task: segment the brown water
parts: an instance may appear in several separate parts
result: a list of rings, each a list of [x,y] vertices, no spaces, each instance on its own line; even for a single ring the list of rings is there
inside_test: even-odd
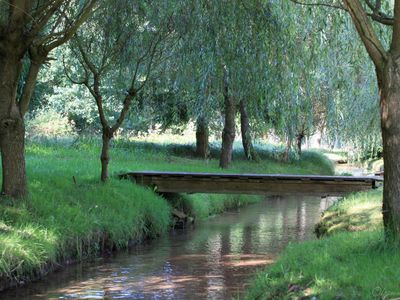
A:
[[[0,295],[0,299],[121,299],[228,299],[243,293],[249,280],[256,270],[272,262],[288,243],[301,241],[313,238],[313,227],[322,212],[328,205],[329,200],[316,197],[289,197],[269,199],[261,203],[249,206],[237,212],[230,212],[197,224],[194,229],[173,231],[170,235],[132,249],[126,253],[120,253],[114,257],[69,267],[62,271],[50,275],[41,281]]]

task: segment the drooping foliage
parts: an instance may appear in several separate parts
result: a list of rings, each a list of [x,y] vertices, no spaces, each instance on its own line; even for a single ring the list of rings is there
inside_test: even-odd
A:
[[[329,9],[314,9],[293,4],[289,1],[281,1],[279,5],[274,6],[274,11],[277,15],[283,32],[277,41],[277,46],[271,50],[271,58],[276,67],[270,69],[272,73],[268,82],[268,93],[265,97],[270,129],[274,129],[277,134],[291,146],[301,136],[308,137],[318,133],[324,142],[331,146],[351,146],[358,143],[357,137],[363,137],[367,134],[371,136],[370,141],[379,144],[378,111],[376,96],[377,90],[372,74],[373,66],[367,59],[366,54],[347,15],[343,12]],[[344,50],[350,54],[345,56],[339,51]]]
[[[378,110],[376,98],[377,88],[371,73],[372,67],[360,42],[356,41],[356,33],[346,12],[327,9],[314,9],[297,5],[287,1],[192,1],[181,3],[178,1],[169,7],[159,7],[159,12],[174,11],[174,22],[170,24],[176,36],[176,41],[164,49],[165,60],[153,70],[155,75],[148,83],[146,90],[138,94],[123,128],[139,132],[160,125],[162,129],[184,127],[190,122],[205,119],[210,130],[218,136],[222,126],[223,95],[222,91],[223,65],[229,66],[230,92],[238,105],[241,99],[246,100],[253,135],[260,136],[270,132],[292,148],[301,136],[301,144],[309,136],[320,134],[325,145],[354,147],[356,151],[369,155],[376,153],[380,144]],[[96,127],[96,111],[92,101],[87,100],[91,95],[81,87],[72,85],[63,75],[62,60],[76,68],[72,58],[76,56],[66,48],[52,54],[56,59],[41,76],[37,96],[42,101],[34,107],[52,107],[72,120],[76,127],[82,129]],[[114,91],[124,91],[120,81],[127,80],[121,69],[124,59],[119,56],[105,88],[108,95],[117,95]],[[115,101],[107,101],[105,108],[112,118],[117,118],[118,106]],[[338,49],[345,51],[350,55],[342,55]],[[95,48],[100,56],[102,47]],[[108,31],[115,29],[106,24]]]

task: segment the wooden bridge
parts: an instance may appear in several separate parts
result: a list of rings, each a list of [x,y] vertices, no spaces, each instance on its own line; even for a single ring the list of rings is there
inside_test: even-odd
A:
[[[157,192],[166,193],[202,193],[241,194],[275,195],[300,193],[305,194],[314,194],[324,196],[339,196],[347,194],[351,192],[361,191],[376,188],[378,182],[383,181],[381,177],[330,176],[302,175],[262,174],[240,174],[218,173],[203,173],[169,172],[144,171],[140,172],[131,172],[122,174],[118,177],[122,178],[129,179],[139,184],[154,188]]]

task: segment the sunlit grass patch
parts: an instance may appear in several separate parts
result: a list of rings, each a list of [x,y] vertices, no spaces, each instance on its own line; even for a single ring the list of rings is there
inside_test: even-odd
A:
[[[376,190],[353,194],[337,202],[326,211],[316,227],[317,234],[327,236],[322,239],[291,245],[284,251],[276,263],[258,274],[248,291],[247,299],[299,299],[303,297],[322,299],[392,299],[400,297],[400,250],[384,244],[381,212],[382,198],[382,190]]]
[[[170,222],[170,206],[166,201],[146,188],[134,185],[130,182],[113,179],[105,185],[92,180],[82,182],[78,185],[67,179],[53,178],[47,182],[42,180],[34,181],[30,188],[30,197],[11,206],[6,203],[0,204],[0,279],[19,282],[22,278],[27,278],[40,273],[42,268],[48,267],[51,263],[62,262],[69,259],[82,259],[93,256],[105,249],[119,249],[126,248],[130,240],[140,240],[146,237],[157,236],[168,230]]]
[[[316,232],[318,236],[329,235],[342,231],[352,231],[373,230],[382,229],[382,214],[381,210],[382,206],[382,190],[379,190],[357,193],[340,200],[328,209],[323,215],[321,219],[316,226]]]
[[[30,275],[35,271],[39,270],[47,264],[56,261],[57,254],[56,251],[59,238],[53,231],[39,226],[31,224],[12,226],[4,225],[6,224],[0,222],[0,273],[2,277],[6,277],[13,279],[23,275]]]
[[[319,299],[334,299],[338,297],[345,299],[356,299],[393,298],[400,297],[400,252],[396,249],[384,246],[382,231],[368,231],[366,232],[342,233],[319,240],[311,241],[300,244],[291,244],[276,263],[258,274],[248,292],[247,299],[298,299],[305,296],[311,297],[315,296]]]

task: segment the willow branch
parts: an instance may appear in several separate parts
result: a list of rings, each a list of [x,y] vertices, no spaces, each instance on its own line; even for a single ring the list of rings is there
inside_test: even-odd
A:
[[[53,4],[45,6],[44,6],[42,10],[38,11],[35,15],[35,21],[32,26],[28,34],[28,36],[32,39],[37,36],[37,35],[46,25],[50,19],[63,3],[63,0],[58,0],[53,2]]]
[[[370,57],[374,63],[379,73],[383,70],[383,62],[387,59],[387,55],[385,50],[376,33],[368,17],[359,0],[344,0],[345,3],[358,33],[361,38],[368,53]]]
[[[378,0],[374,6],[369,0],[364,0],[367,5],[372,11],[372,13],[367,13],[366,11],[366,15],[375,21],[384,25],[386,25],[393,26],[394,22],[394,18],[380,11],[381,7],[381,2]],[[305,6],[311,6],[324,7],[343,10],[347,11],[349,10],[345,7],[341,5],[333,4],[322,2],[304,2],[297,0],[289,0],[294,3]]]
[[[77,18],[69,27],[69,28],[62,32],[61,36],[57,39],[46,46],[47,50],[50,51],[55,48],[63,44],[69,40],[76,32],[81,25],[90,17],[94,10],[95,5],[96,5],[99,0],[90,0],[88,4],[87,4],[85,8],[83,8],[81,13]]]
[[[136,95],[136,91],[134,89],[130,89],[125,97],[123,104],[123,108],[122,108],[119,116],[117,120],[113,126],[112,125],[111,132],[113,133],[121,126],[130,108],[132,101]]]
[[[103,105],[103,100],[102,96],[100,92],[100,84],[101,86],[100,76],[97,74],[95,74],[93,80],[94,81],[93,88],[93,95],[95,99],[97,107],[98,107],[98,111],[101,123],[103,128],[109,128],[109,125],[107,120],[105,116]]]
[[[83,68],[85,73],[85,75],[82,79],[78,80],[72,78],[72,75],[69,75],[67,66],[66,65],[64,55],[62,59],[64,69],[64,73],[68,80],[74,84],[81,85],[85,85],[86,87],[89,83],[89,76],[87,71],[86,68]]]
[[[399,55],[400,53],[400,1],[396,0],[394,5],[394,17],[395,21],[393,27],[393,31],[391,45],[390,47],[393,52],[397,55]]]
[[[292,1],[294,3],[305,6],[313,6],[326,7],[330,8],[339,9],[347,11],[348,10],[344,7],[340,5],[326,3],[320,2],[313,3],[303,2],[296,0],[289,0]]]
[[[30,101],[33,94],[38,75],[40,70],[41,64],[40,62],[35,61],[31,60],[29,69],[24,86],[23,90],[22,95],[18,103],[22,116],[25,115],[28,110]]]
[[[371,9],[372,13],[367,13],[368,17],[369,16],[374,20],[385,25],[388,25],[393,26],[394,22],[394,18],[390,16],[389,16],[381,11],[381,2],[380,0],[376,0],[375,5],[369,0],[364,0],[367,6]]]
[[[24,27],[28,22],[27,20],[31,20],[33,16],[29,13],[31,10],[32,5],[32,1],[7,1],[9,6],[9,22],[8,27],[14,30],[18,28],[19,29]]]
[[[80,43],[77,38],[77,43],[80,54],[82,61],[81,65],[85,70],[85,72],[91,72],[93,76],[93,88],[88,81],[84,82],[85,85],[94,98],[97,106],[100,119],[101,123],[103,127],[109,127],[107,119],[106,119],[103,107],[103,99],[100,91],[101,81],[101,73],[97,69],[95,65],[91,62],[88,55]]]

